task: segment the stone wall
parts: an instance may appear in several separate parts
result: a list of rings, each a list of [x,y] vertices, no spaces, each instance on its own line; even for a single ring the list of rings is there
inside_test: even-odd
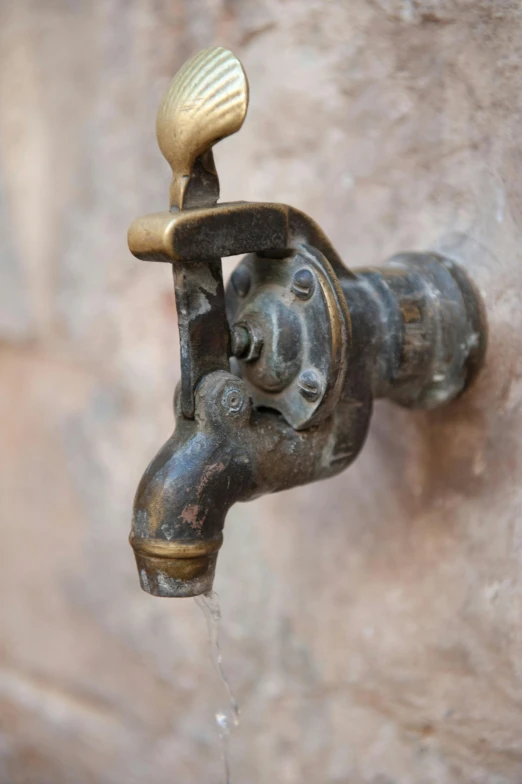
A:
[[[133,493],[144,466],[172,428],[171,397],[178,375],[176,320],[169,269],[133,260],[126,247],[126,227],[135,216],[166,207],[169,173],[154,140],[155,111],[166,84],[186,56],[215,42],[230,47],[242,58],[251,80],[251,107],[242,133],[216,148],[224,198],[284,200],[309,212],[323,225],[350,265],[375,264],[399,249],[442,248],[469,268],[485,294],[492,328],[487,368],[470,394],[438,413],[410,413],[380,402],[365,451],[350,471],[336,479],[237,507],[229,515],[216,585],[222,601],[224,662],[242,707],[242,722],[231,743],[233,784],[518,784],[522,779],[522,316],[522,151],[522,4],[514,0],[3,0],[0,4],[0,404],[3,446],[0,462],[0,784],[200,784],[221,781],[222,766],[212,714],[225,698],[208,659],[204,621],[192,600],[158,600],[141,592],[127,538]]]

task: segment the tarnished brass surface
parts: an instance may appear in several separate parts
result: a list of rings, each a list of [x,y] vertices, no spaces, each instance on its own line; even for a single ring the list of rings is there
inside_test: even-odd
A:
[[[179,559],[190,559],[208,555],[219,550],[223,541],[223,536],[222,534],[213,539],[201,541],[169,541],[158,539],[137,537],[131,534],[129,538],[130,543],[134,550],[145,556],[170,559],[174,558]]]
[[[173,213],[166,211],[143,216],[133,221],[128,231],[128,245],[133,255],[142,260],[169,262],[177,261],[188,262],[211,256],[223,257],[254,252],[269,254],[275,251],[283,254],[304,244],[314,246],[325,256],[337,275],[354,276],[346,268],[330,240],[314,220],[301,211],[288,205],[278,203],[232,202],[199,209],[193,209]]]
[[[191,594],[211,589],[218,551],[223,543],[223,535],[197,541],[168,541],[163,539],[139,537],[131,534],[129,541],[134,551],[142,588],[158,595],[169,595],[174,590],[178,596]]]
[[[158,112],[158,142],[173,171],[169,210],[135,219],[128,232],[129,249],[140,259],[173,264],[182,372],[175,402],[176,429],[147,469],[136,492],[131,539],[143,589],[157,596],[191,596],[211,590],[226,514],[233,503],[331,476],[347,467],[361,450],[368,431],[374,398],[387,397],[407,407],[431,408],[447,403],[467,387],[481,367],[486,349],[487,326],[480,298],[464,271],[448,259],[433,253],[402,253],[381,267],[350,272],[320,227],[305,214],[285,204],[236,202],[218,205],[219,183],[212,155],[212,144],[241,128],[247,110],[248,84],[242,66],[232,53],[219,48],[202,52],[183,67],[168,89]],[[224,300],[221,257],[249,253],[233,274]]]

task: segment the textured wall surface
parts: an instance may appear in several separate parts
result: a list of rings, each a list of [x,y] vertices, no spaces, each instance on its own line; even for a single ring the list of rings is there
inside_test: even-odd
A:
[[[201,784],[220,781],[223,772],[212,713],[224,698],[208,659],[204,619],[192,600],[157,600],[141,592],[127,539],[133,493],[143,468],[172,428],[171,397],[178,373],[177,327],[169,269],[133,260],[126,247],[126,225],[137,215],[166,207],[170,173],[154,142],[155,111],[162,91],[180,63],[197,49],[215,43],[231,47],[244,60],[251,82],[251,110],[242,132],[216,149],[224,199],[280,199],[310,212],[328,231],[349,265],[372,264],[401,249],[444,248],[469,268],[486,296],[491,328],[488,366],[473,391],[438,414],[410,413],[380,402],[363,455],[349,471],[336,479],[237,507],[229,516],[215,584],[222,600],[224,663],[242,706],[242,722],[231,742],[233,784],[518,784],[522,779],[522,237],[522,2],[503,0],[4,0],[0,2],[0,413],[3,446],[0,463],[0,784]]]

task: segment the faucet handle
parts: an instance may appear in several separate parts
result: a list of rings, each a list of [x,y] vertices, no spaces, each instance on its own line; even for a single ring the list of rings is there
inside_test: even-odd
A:
[[[167,221],[191,208],[214,208],[219,197],[219,183],[211,147],[218,141],[238,131],[242,126],[248,107],[248,81],[240,61],[229,51],[220,47],[201,51],[183,65],[171,82],[160,104],[157,116],[156,129],[159,148],[173,169],[170,190],[170,212],[166,213]],[[212,248],[209,254],[198,253],[197,263],[189,264],[173,261],[173,267],[182,363],[181,386],[181,407],[186,418],[193,418],[195,411],[194,390],[203,377],[216,370],[229,370],[230,335],[226,317],[221,258]],[[146,219],[138,234],[143,239],[164,235],[156,220]]]
[[[321,229],[306,214],[285,205],[238,202],[218,205],[219,182],[212,154],[212,145],[242,128],[248,107],[249,85],[242,64],[232,52],[217,46],[198,53],[183,65],[169,85],[158,110],[156,128],[159,147],[171,167],[173,176],[170,188],[170,210],[136,219],[129,230],[129,248],[138,258],[172,263],[174,276],[181,353],[181,410],[188,420],[195,416],[195,389],[205,376],[215,371],[230,371],[230,357],[237,351],[227,317],[221,265],[221,257],[252,252],[277,260],[276,267],[287,270],[303,256],[299,254],[304,245],[312,247],[310,264],[316,265],[317,295],[309,307],[295,308],[310,334],[314,332],[313,318],[322,324],[321,340],[313,341],[314,352],[302,350],[302,362],[316,360],[313,368],[304,368],[303,385],[310,374],[317,379],[317,391],[301,390],[297,381],[291,386],[289,403],[284,395],[270,401],[292,426],[303,428],[326,418],[332,411],[340,395],[346,368],[344,359],[349,341],[349,317],[337,276],[351,275]],[[268,367],[265,382],[270,383],[271,371]],[[291,351],[301,351],[294,345]],[[265,325],[271,320],[263,318]]]
[[[170,189],[170,210],[209,206],[216,203],[219,196],[219,182],[212,155],[212,146],[220,140],[235,133],[241,128],[247,113],[249,94],[248,81],[240,60],[229,50],[219,47],[214,47],[200,52],[186,62],[176,74],[166,91],[159,107],[156,124],[157,140],[162,153],[172,168],[173,177]]]

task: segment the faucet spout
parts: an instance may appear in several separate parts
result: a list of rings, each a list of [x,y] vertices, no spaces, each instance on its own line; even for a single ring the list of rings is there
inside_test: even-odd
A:
[[[357,422],[366,422],[348,446],[340,435],[336,414],[319,427],[300,432],[295,430],[276,411],[254,411],[246,382],[225,371],[217,371],[205,377],[195,392],[195,420],[184,418],[178,394],[176,402],[176,429],[146,470],[136,492],[130,542],[134,550],[142,589],[153,595],[163,597],[187,597],[209,592],[212,588],[218,552],[223,540],[223,530],[226,514],[235,501],[244,501],[336,474],[352,461],[363,443],[370,415],[370,407]]]
[[[219,372],[210,375],[201,385],[196,396],[196,416],[194,420],[185,418],[180,409],[179,393],[176,397],[176,429],[146,470],[136,492],[130,541],[134,550],[142,588],[153,595],[171,597],[193,596],[210,591],[212,587],[218,551],[222,543],[225,516],[230,507],[251,485],[249,465],[229,430],[240,428],[250,417],[250,401],[239,378],[227,385],[228,373]],[[208,384],[218,377],[221,383]]]

